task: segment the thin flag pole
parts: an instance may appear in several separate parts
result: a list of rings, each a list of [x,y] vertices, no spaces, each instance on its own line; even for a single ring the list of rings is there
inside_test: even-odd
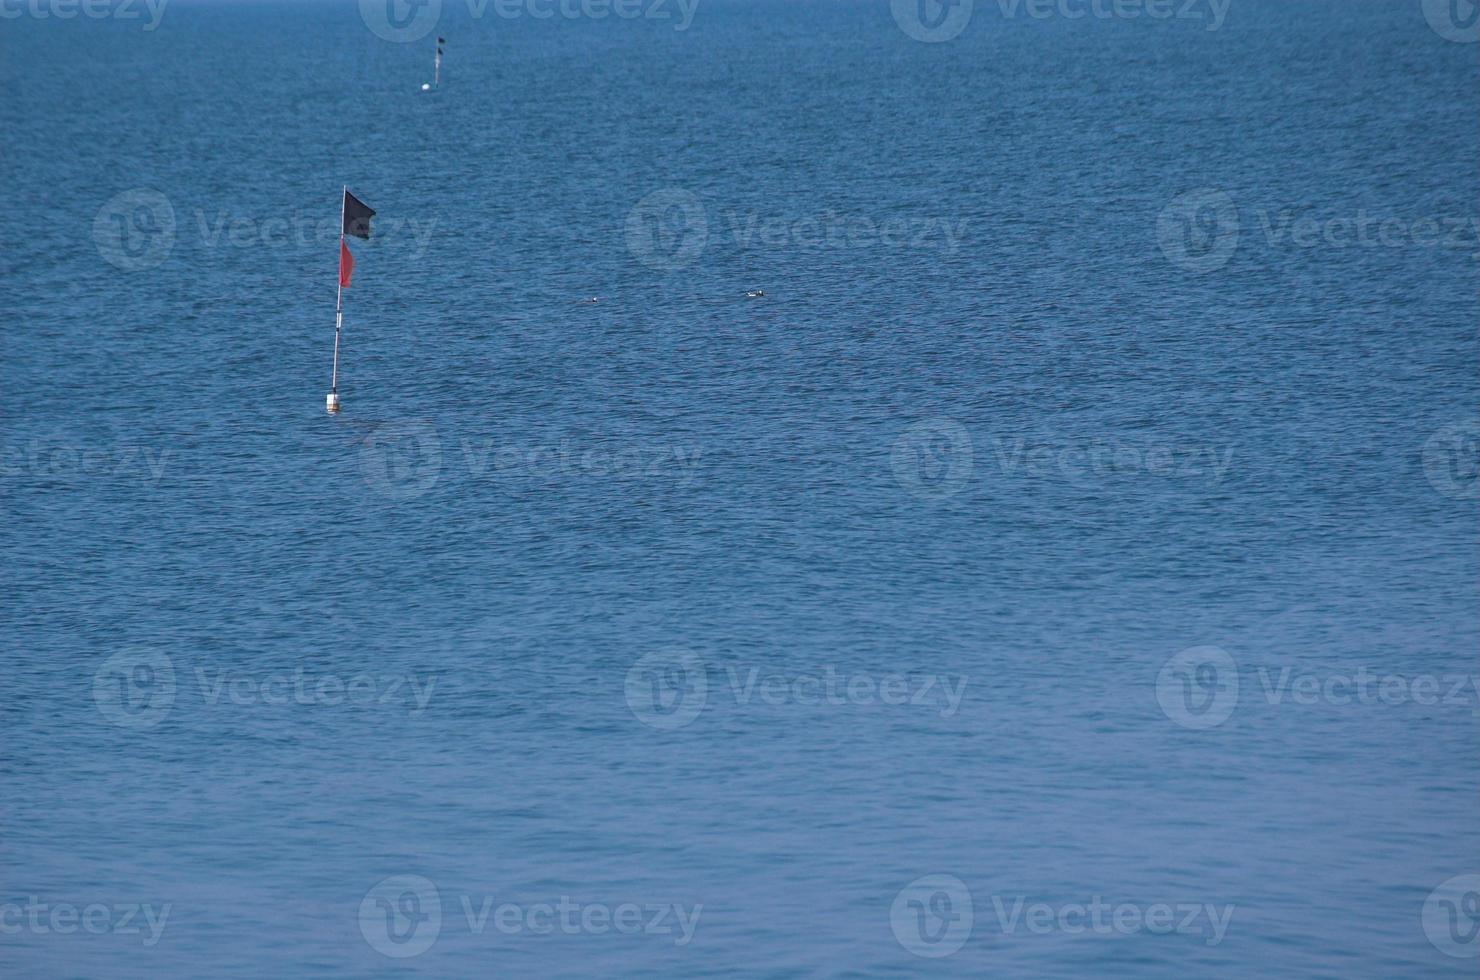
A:
[[[336,413],[339,409],[339,400],[337,394],[337,371],[342,323],[342,301],[343,279],[341,272],[337,270],[336,277],[337,286],[336,297],[336,321],[331,388],[327,401],[327,412]],[[343,185],[341,195],[340,248],[337,258],[341,265],[344,246],[344,204],[347,193],[347,185]]]

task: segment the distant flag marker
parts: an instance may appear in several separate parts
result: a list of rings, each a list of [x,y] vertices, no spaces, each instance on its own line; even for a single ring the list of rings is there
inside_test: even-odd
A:
[[[337,374],[342,323],[342,291],[350,285],[354,264],[353,256],[345,241],[346,235],[368,240],[370,233],[370,220],[376,212],[354,197],[345,186],[342,198],[338,288],[336,298],[336,323],[331,390],[327,397],[326,408],[329,413],[338,413],[340,405],[337,389]]]
[[[439,86],[440,82],[440,65],[442,58],[445,39],[439,36],[437,40],[434,62],[434,79],[433,83],[423,83],[421,87],[421,91],[428,91]]]

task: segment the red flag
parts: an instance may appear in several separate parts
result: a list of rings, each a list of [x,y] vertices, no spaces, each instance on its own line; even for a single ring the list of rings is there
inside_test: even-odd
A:
[[[342,238],[341,244],[339,275],[341,287],[349,288],[354,265],[353,258]]]
[[[341,287],[349,287],[353,270],[354,263],[352,255],[344,242],[343,238],[341,238],[339,277]]]

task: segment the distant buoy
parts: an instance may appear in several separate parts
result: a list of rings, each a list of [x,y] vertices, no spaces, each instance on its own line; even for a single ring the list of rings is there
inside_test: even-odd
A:
[[[327,395],[326,404],[327,413],[333,414],[338,413],[340,407],[339,398],[336,392],[332,391]]]
[[[764,297],[764,290],[759,289],[746,292],[747,298],[759,298]]]
[[[421,87],[421,91],[429,91],[431,87],[429,83],[423,83]]]

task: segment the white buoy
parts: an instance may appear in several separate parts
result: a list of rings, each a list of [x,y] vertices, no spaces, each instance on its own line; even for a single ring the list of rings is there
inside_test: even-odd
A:
[[[421,91],[429,91],[431,87],[429,83],[423,83],[421,87]]]
[[[326,404],[327,413],[334,414],[340,410],[339,398],[336,392],[332,391],[327,395]]]

